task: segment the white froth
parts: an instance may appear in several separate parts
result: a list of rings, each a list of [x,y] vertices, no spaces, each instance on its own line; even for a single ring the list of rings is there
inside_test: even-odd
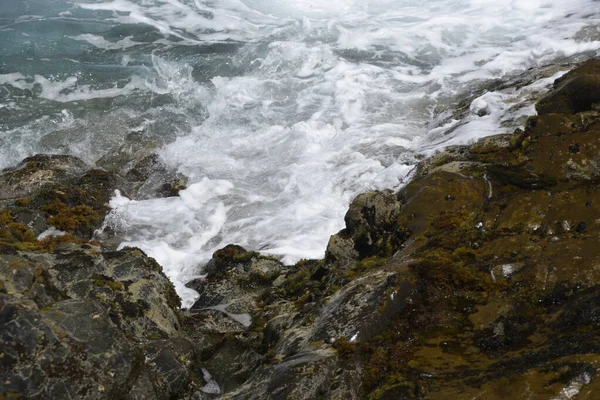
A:
[[[139,77],[133,76],[130,81],[122,87],[119,87],[115,84],[112,88],[98,89],[94,85],[84,84],[78,84],[78,78],[75,76],[70,76],[64,79],[47,78],[41,75],[27,76],[20,73],[0,74],[0,85],[5,84],[23,90],[33,91],[38,87],[37,97],[43,99],[64,103],[103,98],[113,98],[119,96],[124,96],[132,94],[137,90],[146,88],[146,82]]]
[[[66,234],[66,232],[59,230],[54,227],[50,227],[38,235],[37,240],[40,241],[45,239],[49,237],[58,236],[62,236]]]
[[[442,149],[446,146],[468,144],[479,138],[500,133],[511,133],[516,128],[522,126],[528,116],[535,115],[536,111],[531,99],[548,90],[554,81],[566,73],[566,71],[560,71],[550,77],[541,79],[517,90],[509,89],[498,91],[488,92],[473,100],[469,108],[471,113],[460,121],[452,119],[448,124],[431,130],[423,137],[420,149],[425,154],[431,154]]]
[[[323,256],[329,236],[342,228],[347,205],[359,193],[374,189],[397,188],[406,183],[417,153],[429,154],[451,144],[463,144],[490,134],[512,131],[535,112],[530,99],[547,89],[561,73],[520,89],[488,92],[473,100],[466,120],[452,120],[430,130],[427,126],[437,111],[450,107],[457,96],[468,95],[484,81],[500,78],[574,54],[598,54],[600,43],[593,34],[588,40],[576,39],[577,32],[600,23],[600,4],[592,0],[442,0],[426,2],[414,0],[336,0],[328,2],[312,0],[249,0],[181,1],[112,0],[80,3],[71,10],[115,27],[121,24],[152,29],[151,33],[160,37],[148,44],[133,33],[109,36],[101,32],[75,34],[69,40],[111,57],[117,72],[129,71],[129,80],[105,78],[111,74],[98,72],[102,85],[75,71],[56,75],[22,71],[0,75],[0,93],[18,93],[6,103],[0,97],[0,111],[24,112],[23,90],[32,100],[31,110],[52,106],[58,110],[27,124],[6,129],[0,139],[0,168],[17,162],[26,155],[41,151],[68,152],[93,163],[108,147],[117,144],[127,132],[157,130],[157,136],[169,138],[158,152],[167,165],[190,178],[188,188],[177,197],[134,201],[117,194],[111,203],[112,211],[105,222],[124,238],[123,246],[137,246],[158,260],[188,307],[197,296],[184,283],[201,272],[201,268],[215,250],[232,242],[281,257],[285,263]],[[85,59],[65,58],[78,68],[85,68]],[[95,108],[104,101],[119,100],[107,110]],[[208,43],[217,50],[205,50]]]
[[[72,37],[72,39],[77,40],[86,41],[98,48],[105,50],[125,49],[131,47],[142,44],[141,43],[133,41],[130,36],[120,40],[113,42],[107,40],[100,36],[91,34],[83,34]]]

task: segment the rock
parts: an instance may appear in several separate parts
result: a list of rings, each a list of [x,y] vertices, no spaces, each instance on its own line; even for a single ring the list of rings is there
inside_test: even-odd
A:
[[[66,234],[60,241],[90,240],[100,226],[109,209],[108,203],[113,193],[123,182],[119,176],[102,170],[93,169],[74,156],[37,155],[26,159],[16,167],[3,170],[0,174],[0,186],[3,190],[5,200],[0,203],[2,216],[0,223],[1,241],[6,246],[30,250],[44,248],[53,249],[52,240],[47,241],[49,246],[40,245],[35,238],[45,231]]]
[[[128,248],[120,251],[100,253],[96,250],[70,251],[65,254],[59,254],[48,263],[54,266],[50,271],[56,282],[56,287],[70,297],[83,298],[99,298],[115,311],[113,322],[128,334],[136,337],[165,338],[173,336],[181,327],[176,310],[180,307],[180,302],[170,282],[165,278],[161,268],[154,260],[146,257],[140,250]]]
[[[136,360],[131,343],[111,324],[107,311],[93,301],[69,299],[55,303],[45,311],[37,310],[23,303],[5,304],[0,311],[1,328],[0,335],[5,361],[2,366],[2,381],[0,385],[0,393],[13,393],[30,398],[102,398],[104,393],[116,395],[120,393],[140,360]]]
[[[4,284],[0,294],[0,343],[2,350],[2,362],[0,366],[0,395],[43,399],[45,398],[102,399],[111,397],[159,399],[166,398],[188,398],[198,391],[204,382],[193,378],[199,371],[194,369],[193,361],[196,357],[192,343],[182,337],[179,313],[179,300],[172,286],[154,260],[148,258],[140,250],[126,249],[118,252],[100,253],[99,249],[86,245],[80,246],[70,245],[55,253],[22,253],[18,256],[0,255],[0,277]]]
[[[413,278],[408,270],[401,273],[393,273],[379,271],[354,280],[336,293],[327,301],[320,313],[314,328],[314,332],[309,336],[309,342],[337,340],[343,338],[351,342],[367,340],[380,334],[391,318],[401,312],[414,295],[417,288],[411,282]]]
[[[206,369],[213,372],[214,379],[218,382],[223,393],[227,393],[238,388],[245,383],[248,379],[262,363],[263,359],[262,355],[253,350],[248,348],[244,343],[237,340],[227,340],[217,352],[204,364]]]
[[[200,297],[191,308],[192,311],[213,313],[215,311],[243,326],[249,327],[252,316],[259,308],[257,297],[264,289],[268,288],[281,272],[283,266],[279,261],[262,256],[254,252],[249,252],[239,246],[229,245],[215,253],[205,269],[207,273],[207,277],[192,282],[187,285],[199,293]]]
[[[64,155],[50,155],[41,154],[26,158],[14,168],[8,168],[0,172],[0,199],[26,197],[31,195],[39,191],[43,188],[67,183],[71,180],[82,175],[86,171],[91,168],[82,161],[76,157]]]
[[[350,205],[349,209],[345,217],[346,228],[335,237],[330,240],[326,254],[326,259],[330,262],[337,262],[341,265],[347,264],[349,260],[357,260],[371,256],[389,256],[393,254],[404,240],[404,234],[396,221],[401,207],[401,203],[396,194],[389,190],[370,192],[357,196]],[[349,250],[351,245],[354,250]]]
[[[334,263],[339,266],[344,266],[353,265],[359,258],[359,253],[355,248],[355,244],[351,237],[344,235],[337,234],[330,237],[326,251],[326,257],[327,261],[333,264]]]
[[[273,367],[260,369],[252,380],[234,392],[227,394],[224,398],[237,400],[258,398],[265,399],[289,399],[306,400],[318,398],[329,391],[334,381],[334,371],[336,370],[337,358],[334,352],[330,350],[296,355]],[[350,399],[355,398],[345,391],[344,398]]]
[[[588,61],[578,68],[571,71],[555,81],[554,88],[551,93],[535,105],[539,115],[552,114],[550,113],[573,114],[592,110],[600,106],[600,60],[593,59]]]
[[[130,198],[141,199],[156,197],[163,197],[176,196],[179,191],[186,188],[186,179],[181,175],[169,170],[156,152],[159,143],[139,132],[133,132],[126,137],[123,143],[108,150],[95,164],[123,177],[126,182],[124,189]]]

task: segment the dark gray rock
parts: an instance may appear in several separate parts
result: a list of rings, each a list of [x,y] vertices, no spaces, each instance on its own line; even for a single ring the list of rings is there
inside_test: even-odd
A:
[[[180,322],[179,300],[172,286],[156,262],[135,249],[104,253],[89,245],[69,245],[52,254],[25,253],[0,256],[0,279],[4,283],[0,289],[0,395],[12,394],[33,399],[61,398],[82,399],[133,398],[157,399],[172,398],[202,398],[200,388],[205,384],[197,367],[195,348],[191,342],[183,337]]]
[[[371,256],[391,256],[404,240],[404,234],[397,223],[397,219],[401,208],[401,202],[397,194],[390,190],[368,192],[360,195],[353,200],[345,217],[346,228],[333,237],[329,242],[325,258],[330,263],[334,263],[338,266],[346,265],[350,262]]]

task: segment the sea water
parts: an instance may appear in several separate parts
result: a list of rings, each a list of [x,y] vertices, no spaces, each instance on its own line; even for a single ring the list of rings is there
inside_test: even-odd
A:
[[[407,182],[418,157],[452,144],[464,144],[482,136],[514,130],[525,116],[535,113],[528,94],[546,90],[563,71],[515,91],[483,91],[490,81],[511,77],[525,70],[579,55],[582,59],[597,56],[600,48],[600,3],[596,0],[343,0],[0,0],[0,168],[14,165],[24,157],[38,153],[71,153],[92,164],[110,149],[120,145],[130,132],[139,132],[159,143],[158,154],[167,167],[186,176],[189,185],[176,197],[136,200],[116,192],[106,224],[123,240],[122,246],[137,246],[159,261],[188,307],[193,303],[196,294],[183,284],[202,273],[202,267],[215,250],[232,243],[279,257],[286,263],[323,256],[329,236],[342,228],[346,207],[357,194],[373,189],[398,188]],[[455,101],[476,94],[465,119],[459,121],[444,113]]]

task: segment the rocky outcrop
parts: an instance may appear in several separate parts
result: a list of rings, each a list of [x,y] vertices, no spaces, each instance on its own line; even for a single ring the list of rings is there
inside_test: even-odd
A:
[[[239,340],[238,355],[254,350],[263,361],[247,364],[257,369],[239,386],[229,383],[222,398],[241,399],[353,399],[470,399],[474,398],[503,399],[522,393],[535,398],[593,398],[599,382],[595,366],[600,359],[594,306],[600,290],[597,266],[600,261],[599,197],[600,115],[594,104],[597,91],[592,83],[597,77],[595,60],[561,77],[550,94],[537,105],[541,115],[530,118],[524,131],[484,138],[471,146],[453,147],[421,163],[413,181],[399,192],[372,192],[356,197],[346,216],[346,228],[332,237],[324,261],[304,261],[289,269],[280,268],[275,276],[250,290],[237,285],[260,256],[230,246],[214,256],[208,277],[193,286],[215,298],[227,292],[227,304],[242,299],[253,322],[251,329],[235,331],[238,338],[253,335],[260,341]],[[210,356],[219,358],[220,349]]]
[[[596,61],[592,60],[579,67],[576,73],[570,73],[556,80],[554,84],[554,88],[552,92],[538,103],[536,107],[539,115],[556,113],[561,114],[573,114],[595,110],[597,111],[600,106],[600,67]]]
[[[200,367],[193,343],[184,337],[179,297],[158,264],[139,250],[103,251],[93,239],[95,230],[100,226],[109,208],[108,203],[113,191],[125,182],[118,174],[92,168],[73,156],[37,155],[26,159],[16,167],[0,172],[2,195],[0,213],[0,398],[57,399],[125,399],[206,398],[219,390]]]
[[[52,155],[38,155],[24,159],[17,167],[0,171],[0,185],[2,196],[0,200],[0,248],[4,252],[13,253],[17,251],[33,250],[37,251],[52,250],[60,243],[82,243],[92,238],[96,229],[100,227],[109,208],[108,202],[113,193],[123,182],[119,176],[87,165],[76,157]]]
[[[190,310],[179,310],[179,300],[158,265],[137,249],[104,252],[89,238],[97,220],[84,218],[93,212],[102,215],[108,194],[129,174],[143,182],[153,172],[150,148],[138,168],[128,160],[111,172],[96,170],[66,158],[26,160],[20,167],[2,172],[0,183],[14,194],[2,200],[0,219],[0,287],[1,395],[5,397],[68,398],[379,399],[470,399],[477,398],[592,399],[599,390],[600,334],[600,116],[596,81],[600,75],[600,61],[590,61],[563,76],[537,106],[539,113],[513,134],[487,137],[469,146],[452,147],[420,163],[412,181],[399,192],[380,191],[363,194],[354,199],[345,218],[346,228],[331,238],[324,260],[303,260],[293,266],[283,266],[278,260],[232,245],[217,251],[205,269],[206,275],[188,284],[201,295]],[[39,241],[36,233],[62,222],[67,235]],[[18,174],[33,181],[23,191],[12,184]]]
[[[0,391],[6,398],[56,399],[67,398],[119,398],[142,399],[185,398],[194,395],[199,399],[202,386],[197,386],[190,375],[201,370],[188,367],[196,358],[191,342],[183,337],[179,313],[179,300],[171,284],[162,272],[160,266],[136,249],[127,249],[117,252],[101,253],[98,248],[88,245],[66,245],[51,253],[42,254],[28,253],[0,256],[0,274],[4,283],[0,291],[0,341],[2,352]]]

